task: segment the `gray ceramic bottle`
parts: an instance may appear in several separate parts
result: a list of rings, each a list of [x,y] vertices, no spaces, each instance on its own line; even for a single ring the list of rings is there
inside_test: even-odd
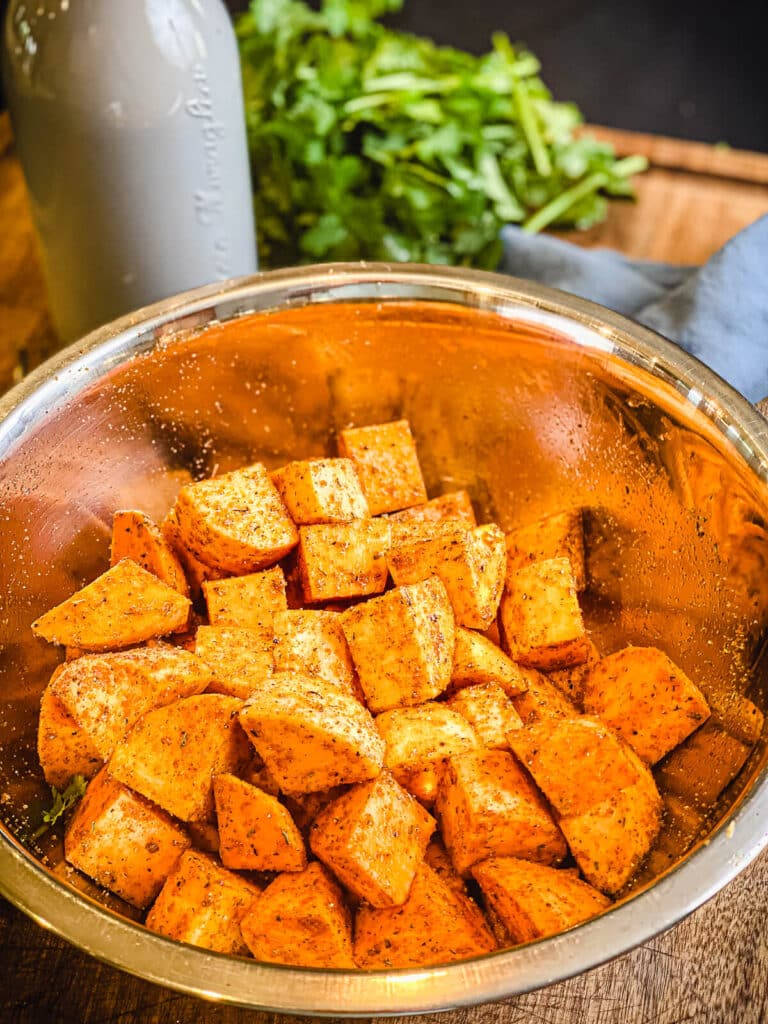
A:
[[[17,147],[30,194],[55,326],[65,342],[120,314],[187,288],[256,270],[256,247],[238,51],[229,15],[221,0],[11,0],[4,25],[4,73],[8,103]]]

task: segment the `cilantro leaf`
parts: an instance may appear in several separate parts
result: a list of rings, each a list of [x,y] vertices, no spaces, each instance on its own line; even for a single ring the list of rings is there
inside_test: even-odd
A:
[[[82,775],[76,774],[72,778],[64,790],[60,791],[54,786],[50,787],[53,800],[51,807],[42,813],[42,823],[30,838],[34,841],[38,839],[57,823],[59,819],[79,801],[85,793],[87,785],[86,781]]]

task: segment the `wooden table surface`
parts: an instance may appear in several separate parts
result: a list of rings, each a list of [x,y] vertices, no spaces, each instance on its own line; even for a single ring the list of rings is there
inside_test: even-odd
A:
[[[616,961],[567,982],[505,1001],[434,1017],[457,1024],[641,1024],[766,1024],[768,1017],[768,851],[715,898],[676,927]],[[652,169],[638,180],[638,202],[614,204],[606,224],[571,239],[582,245],[612,247],[636,257],[700,264],[739,230],[768,211],[768,156],[598,128],[622,153],[645,152],[652,161]],[[138,1021],[156,1024],[278,1024],[288,1018],[211,1004],[141,981],[95,961],[43,929],[0,898],[0,1021],[15,1024],[96,1024]],[[56,347],[45,306],[45,294],[35,250],[23,180],[12,149],[7,123],[0,117],[0,390]]]

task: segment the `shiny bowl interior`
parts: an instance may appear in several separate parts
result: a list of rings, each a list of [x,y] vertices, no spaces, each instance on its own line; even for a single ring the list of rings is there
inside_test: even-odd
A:
[[[407,417],[413,426],[430,494],[466,486],[481,520],[495,520],[506,530],[566,504],[585,507],[590,585],[584,611],[594,639],[604,653],[628,642],[660,646],[721,703],[741,692],[766,710],[768,591],[768,423],[740,396],[676,346],[608,311],[549,289],[494,275],[423,267],[339,265],[277,272],[191,292],[138,312],[96,332],[41,368],[0,403],[0,891],[36,919],[99,958],[160,984],[241,1005],[296,1013],[359,1014],[417,1012],[497,999],[563,979],[625,951],[674,923],[719,890],[768,843],[768,787],[764,739],[693,838],[665,834],[664,849],[639,876],[625,900],[606,914],[560,936],[459,964],[419,971],[339,972],[275,967],[178,944],[146,931],[126,907],[65,866],[59,837],[25,842],[50,800],[35,755],[36,703],[60,653],[31,637],[31,620],[104,569],[114,508],[139,507],[162,518],[182,480],[258,460],[273,468],[293,458],[333,453],[333,434],[343,426]]]

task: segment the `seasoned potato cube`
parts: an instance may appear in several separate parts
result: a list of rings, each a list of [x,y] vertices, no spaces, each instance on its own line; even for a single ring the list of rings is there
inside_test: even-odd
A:
[[[271,635],[256,629],[211,625],[199,627],[196,634],[195,652],[199,659],[207,665],[213,678],[208,688],[209,692],[223,693],[243,700],[247,699],[262,682],[274,673],[273,653],[274,643]]]
[[[433,577],[420,583],[397,588],[379,597],[360,604],[341,614],[341,622],[368,706],[375,713],[428,700],[443,692],[449,683],[452,669],[454,640],[454,618],[446,590],[439,579]]]
[[[586,661],[579,665],[552,671],[547,673],[547,679],[557,687],[578,710],[583,710],[584,691],[588,675],[592,668],[600,659],[600,655],[594,643],[589,641],[589,654]]]
[[[251,696],[240,711],[240,721],[269,770],[284,791],[294,793],[323,791],[339,784],[366,781],[377,776],[383,763],[384,743],[376,730],[372,716],[356,699],[323,680],[294,671],[277,673]]]
[[[512,857],[494,857],[474,866],[472,872],[489,904],[498,915],[514,944],[523,943],[556,934],[596,915],[610,906],[612,902],[595,888],[566,871]]]
[[[525,670],[528,687],[524,693],[512,697],[513,703],[524,725],[532,725],[550,718],[573,718],[578,716],[577,709],[560,688],[551,681],[550,675],[545,675],[532,669]]]
[[[587,678],[584,693],[584,706],[587,713],[596,715],[618,732],[644,760],[652,764],[658,761],[702,724],[709,716],[709,708],[701,692],[680,668],[662,651],[651,647],[628,647],[602,659],[593,666]]]
[[[243,703],[233,697],[205,692],[150,711],[137,721],[128,735],[114,750],[108,766],[113,776],[183,821],[212,821],[214,806],[212,780],[214,774],[236,773],[249,761],[250,749],[236,716]]]
[[[440,770],[449,757],[480,746],[478,738],[470,723],[457,711],[442,703],[428,702],[416,706],[392,709],[376,716],[376,726],[386,745],[384,764],[404,787],[414,773],[430,768]]]
[[[41,698],[37,737],[37,751],[46,782],[60,790],[64,789],[74,775],[79,774],[86,779],[92,778],[104,762],[88,736],[69,713],[61,700],[55,693],[50,682]]]
[[[67,828],[64,846],[66,861],[137,908],[144,908],[155,898],[178,859],[190,845],[190,840],[181,826],[174,822],[166,813],[111,777],[104,768],[89,784]]]
[[[223,571],[215,569],[203,563],[190,552],[183,542],[175,509],[171,509],[160,525],[161,532],[167,544],[175,554],[183,568],[189,586],[190,596],[197,600],[202,592],[202,587],[205,581],[220,579],[224,575]]]
[[[433,576],[439,577],[444,584],[450,598],[457,624],[482,630],[488,628],[497,612],[503,587],[505,559],[504,538],[500,529],[494,524],[469,529],[465,524],[443,523],[433,535],[401,544],[390,551],[387,559],[391,575],[396,585],[413,584]]]
[[[243,917],[241,927],[243,938],[257,960],[303,967],[336,968],[353,968],[351,919],[341,889],[324,866],[312,861],[302,873],[282,873],[268,886]]]
[[[476,518],[470,497],[466,490],[458,490],[431,499],[422,504],[389,514],[388,517],[392,523],[440,523],[445,521],[458,520],[472,527],[476,526]]]
[[[638,781],[631,785],[617,790],[600,803],[580,814],[560,817],[559,823],[570,849],[586,880],[598,889],[612,895],[620,891],[637,871],[659,832],[661,821],[661,798],[649,769],[636,755],[632,754],[632,759],[638,771]]]
[[[508,733],[510,748],[530,773],[548,800],[561,815],[584,813],[614,796],[616,792],[640,781],[642,773],[631,749],[605,723],[583,716],[571,718],[546,718],[536,724]]]
[[[144,512],[133,510],[122,510],[114,512],[110,553],[110,565],[114,566],[124,558],[130,558],[169,586],[177,590],[185,596],[189,596],[189,588],[182,564],[156,524]]]
[[[262,893],[258,886],[221,866],[211,857],[194,849],[184,854],[169,877],[149,912],[145,923],[147,928],[176,940],[222,953],[241,955],[248,954],[240,929],[241,920]]]
[[[751,748],[714,723],[707,722],[667,756],[658,766],[656,774],[664,791],[675,794],[698,808],[705,809],[712,806],[720,794],[740,772],[751,752]]]
[[[507,734],[511,731],[522,727],[522,722],[514,706],[501,687],[494,683],[488,683],[462,688],[446,702],[450,708],[460,714],[472,727],[483,746],[496,749],[508,748]]]
[[[550,864],[561,862],[567,851],[563,837],[539,792],[511,755],[505,751],[482,749],[452,757],[441,776],[436,805],[444,841],[456,870],[464,876],[476,862],[495,855],[515,856]]]
[[[338,613],[329,611],[292,609],[275,615],[274,663],[277,672],[295,669],[333,684],[359,699],[361,694],[351,656]]]
[[[420,968],[464,959],[493,951],[496,943],[478,907],[470,898],[453,888],[426,864],[420,864],[407,899],[401,906],[376,909],[362,904],[356,916],[354,954],[357,965],[362,968]]]
[[[383,593],[388,577],[386,554],[389,544],[391,526],[382,520],[358,520],[350,523],[301,526],[300,531],[299,556],[298,568],[304,600],[309,603],[315,603]]]
[[[406,419],[388,423],[342,430],[338,436],[339,455],[351,459],[355,466],[372,515],[396,511],[426,502],[427,495],[409,423]]]
[[[287,608],[285,576],[281,567],[277,565],[259,572],[217,580],[206,580],[202,582],[210,625],[232,626],[258,630],[267,633],[272,633],[274,615]]]
[[[220,843],[219,852],[223,865],[233,869],[283,872],[304,870],[307,863],[304,841],[289,812],[274,796],[230,774],[220,774],[214,780],[214,793]]]
[[[324,809],[311,825],[310,846],[315,854],[349,890],[375,907],[388,907],[404,903],[435,826],[433,817],[386,772],[382,772],[375,780],[355,786]]]
[[[527,690],[532,671],[516,664],[490,640],[482,634],[457,625],[456,631],[451,686],[456,689],[477,684],[491,683],[499,685],[508,696],[517,696]]]
[[[65,665],[53,683],[53,691],[83,731],[101,759],[106,760],[118,743],[124,740],[134,723],[147,711],[170,704],[181,698],[202,693],[214,679],[207,665],[187,651],[163,643],[156,646],[102,654],[85,655]]]
[[[272,472],[271,477],[289,513],[296,524],[303,525],[326,523],[340,523],[367,518],[369,514],[368,504],[362,490],[354,463],[348,458],[315,458],[290,463],[281,469]]]
[[[509,577],[529,563],[563,557],[567,558],[571,565],[577,590],[584,590],[586,583],[584,538],[582,512],[579,507],[547,516],[535,522],[514,530],[506,535],[507,573]]]
[[[190,600],[130,559],[123,559],[92,582],[36,620],[31,626],[35,634],[53,643],[100,651],[131,646],[185,627],[189,614]]]
[[[273,565],[297,545],[298,534],[265,467],[259,463],[252,466],[191,484],[181,489],[174,507],[182,544],[199,560],[217,570],[240,575]]]
[[[560,669],[583,663],[589,657],[590,647],[577,597],[575,581],[568,558],[557,558],[532,563],[512,574],[501,600],[500,617],[503,646],[513,660],[525,666],[546,671]]]

